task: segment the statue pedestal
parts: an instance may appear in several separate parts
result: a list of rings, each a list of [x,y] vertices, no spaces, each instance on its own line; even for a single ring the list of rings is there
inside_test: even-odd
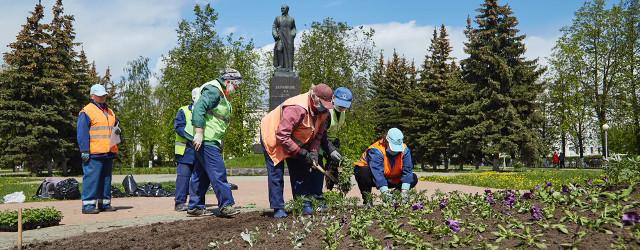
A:
[[[294,71],[285,71],[276,69],[273,75],[270,83],[269,94],[269,112],[289,98],[300,94],[300,80],[298,74]]]

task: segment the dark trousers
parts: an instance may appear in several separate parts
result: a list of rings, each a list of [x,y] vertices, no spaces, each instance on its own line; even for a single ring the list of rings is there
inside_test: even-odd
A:
[[[194,193],[190,193],[189,202],[189,209],[198,208],[205,208],[205,195],[210,184],[212,185],[218,202],[218,207],[221,208],[234,205],[235,203],[230,186],[227,181],[226,170],[220,149],[214,146],[203,145],[203,149],[199,151],[195,152],[196,156],[196,161],[191,178],[191,184],[193,187]]]
[[[187,197],[190,192],[196,192],[189,189],[194,186],[190,185],[191,179],[190,181],[191,177],[194,166],[193,164],[178,163],[176,171],[177,173],[176,181],[175,196],[175,204],[183,204],[187,202]]]
[[[370,197],[372,188],[377,187],[375,182],[370,168],[368,167],[364,167],[354,166],[354,175],[360,191],[363,198]],[[417,185],[418,179],[416,174],[412,172],[413,179],[409,187],[413,188]],[[393,184],[390,182],[388,182],[388,188],[393,188],[397,189],[401,188],[402,183]]]

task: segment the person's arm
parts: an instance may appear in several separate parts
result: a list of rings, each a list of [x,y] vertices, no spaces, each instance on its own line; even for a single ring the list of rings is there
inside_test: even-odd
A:
[[[373,148],[368,151],[368,164],[370,168],[376,186],[380,191],[384,191],[388,190],[388,182],[384,175],[384,155],[377,149]]]
[[[188,138],[191,136],[187,136],[187,134],[185,130],[186,124],[186,117],[183,110],[179,109],[174,120],[174,129],[176,133],[180,136],[184,138]]]
[[[327,135],[326,131],[329,125],[327,121],[327,119],[325,119],[317,133],[310,143],[310,151],[319,151],[320,146],[324,136],[325,138]],[[329,151],[326,152],[330,153],[334,151],[333,150]]]
[[[294,129],[302,122],[307,111],[302,107],[295,105],[290,106],[284,106],[282,109],[281,119],[276,132],[276,140],[278,144],[282,145],[285,151],[291,154],[298,154],[301,148],[292,138],[292,134]]]
[[[272,28],[272,35],[275,41],[278,41],[280,39],[278,31],[279,24],[278,23],[278,18],[276,17],[273,23]]]
[[[292,23],[291,30],[292,38],[295,38],[296,36],[296,32],[297,32],[295,23],[295,19],[292,18]]]
[[[410,149],[407,147],[404,152],[403,163],[403,167],[401,180],[402,184],[401,188],[402,190],[406,190],[410,189],[410,186],[413,181],[413,164],[411,156]]]
[[[324,133],[324,134],[321,140],[321,149],[330,154],[332,152],[338,149],[336,147],[333,143],[332,140],[329,140],[328,135],[328,133]],[[328,121],[327,123],[326,123],[329,128],[330,125]],[[327,127],[327,130],[329,129]]]
[[[88,116],[87,116],[85,112],[80,112],[79,115],[77,123],[77,140],[80,152],[85,153],[91,152],[90,151],[90,134],[89,136],[90,120]]]
[[[197,103],[193,106],[192,119],[192,123],[195,128],[205,128],[205,116],[208,111],[213,109],[217,106],[220,101],[222,93],[216,88],[212,86],[206,86],[202,91],[201,97],[198,99]]]

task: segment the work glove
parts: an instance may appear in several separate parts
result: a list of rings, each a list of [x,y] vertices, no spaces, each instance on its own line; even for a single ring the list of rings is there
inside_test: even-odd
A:
[[[403,203],[407,203],[409,199],[409,194],[407,190],[403,189],[401,192],[401,199]]]
[[[203,143],[204,133],[204,129],[202,128],[195,128],[196,133],[194,137],[192,142],[193,146],[196,151],[199,151]]]
[[[313,164],[318,162],[318,153],[314,151],[309,151],[303,148],[301,148],[299,152],[299,154],[301,157],[301,158],[305,160],[308,164],[313,165]]]
[[[342,159],[342,157],[340,153],[336,150],[334,150],[330,155],[331,159],[332,159],[337,162],[340,162]]]
[[[83,162],[87,162],[90,158],[90,154],[86,152],[82,152],[81,155],[82,160]]]
[[[381,186],[379,189],[379,190],[381,193],[382,200],[385,202],[391,202],[393,199],[393,195],[391,191],[389,190],[387,186]]]

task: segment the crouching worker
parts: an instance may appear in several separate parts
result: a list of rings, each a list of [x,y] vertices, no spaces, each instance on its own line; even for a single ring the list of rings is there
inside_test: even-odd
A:
[[[240,211],[233,207],[235,203],[227,177],[222,154],[222,140],[229,125],[232,112],[231,103],[228,99],[229,94],[238,89],[242,79],[240,73],[234,69],[228,69],[217,79],[206,83],[201,86],[193,108],[192,117],[193,131],[187,130],[187,134],[193,139],[192,144],[196,161],[191,178],[192,192],[189,196],[188,214],[194,216],[204,215],[205,211],[205,195],[211,183],[215,192],[221,217],[233,217]]]
[[[391,196],[390,188],[400,189],[403,194],[416,185],[418,180],[416,175],[413,171],[413,165],[409,148],[403,142],[403,134],[398,128],[391,128],[387,133],[385,138],[381,139],[368,147],[359,160],[355,163],[354,174],[365,205],[372,205],[371,191],[374,186],[385,196]]]
[[[292,190],[294,198],[304,198],[303,214],[312,214],[313,210],[307,197],[322,195],[322,173],[314,169],[310,171],[311,166],[318,163],[318,151],[327,126],[328,110],[333,108],[332,97],[332,90],[327,84],[320,84],[315,86],[308,92],[288,99],[265,116],[261,122],[261,141],[264,151],[265,161],[268,173],[268,183],[270,207],[274,209],[274,217],[281,218],[288,216],[284,210],[285,204],[283,196],[284,188],[284,169],[285,159],[289,172]],[[315,185],[320,185],[319,189]]]
[[[182,106],[178,111],[174,120],[175,140],[175,160],[177,164],[176,174],[175,205],[174,207],[175,211],[186,211],[188,207],[186,203],[188,194],[190,193],[190,179],[194,167],[195,159],[194,150],[191,142],[192,138],[187,131],[193,134],[192,115],[193,105],[195,102],[200,90],[199,88],[194,88],[191,95],[192,99],[192,103],[186,106]]]

